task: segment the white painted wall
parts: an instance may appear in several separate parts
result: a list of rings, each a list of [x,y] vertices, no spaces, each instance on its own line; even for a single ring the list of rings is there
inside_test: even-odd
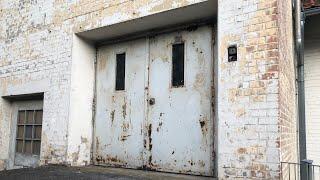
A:
[[[179,10],[179,13],[185,13],[188,5],[193,12],[199,12],[193,5],[200,4],[196,7],[212,7],[213,11],[202,11],[196,15],[186,17],[195,18],[215,14],[215,6],[209,6],[206,0],[190,0],[186,1],[166,0],[155,1],[151,0],[120,1],[108,0],[91,2],[74,0],[63,1],[45,0],[37,0],[37,2],[12,0],[0,0],[0,96],[15,95],[29,93],[44,92],[43,134],[41,152],[41,164],[64,164],[73,160],[77,153],[83,154],[89,149],[82,144],[75,145],[81,141],[81,136],[90,137],[90,126],[83,128],[89,123],[90,115],[87,109],[92,106],[88,104],[91,94],[85,98],[82,94],[89,93],[91,78],[81,73],[92,73],[90,61],[83,61],[75,60],[75,54],[72,55],[72,44],[75,43],[73,34],[103,27],[109,29],[111,25],[136,19],[169,11],[169,15],[161,16],[157,22],[150,20],[157,26],[167,25],[174,22],[189,21],[185,16],[174,16],[173,10]],[[8,162],[10,132],[11,106],[6,100],[0,98],[0,170],[7,167]],[[77,57],[87,58],[79,46]],[[84,64],[85,70],[78,67],[71,68],[71,64],[79,65]],[[89,154],[79,159],[75,162],[79,162],[83,159],[89,160]],[[149,22],[139,20],[140,24],[145,27]],[[129,25],[131,31],[125,31],[129,33],[135,32],[131,25]],[[97,39],[96,33],[92,33],[96,40],[101,40],[101,36]],[[81,86],[74,81],[80,81]],[[87,49],[83,43],[83,49]],[[69,91],[72,85],[72,92]],[[69,110],[74,104],[75,107]],[[165,17],[170,17],[170,21]],[[78,129],[79,133],[74,131]]]
[[[92,107],[94,95],[95,72],[94,63],[96,51],[94,46],[78,37],[79,36],[73,35],[72,59],[71,80],[71,85],[69,110],[68,138],[68,143],[67,162],[72,165],[79,166],[83,165],[87,165],[90,163],[90,159],[92,140],[92,124],[93,114]]]
[[[313,160],[315,164],[320,164],[320,37],[316,38],[310,38],[306,39],[305,46],[305,87],[306,109],[306,133],[307,141],[306,139],[307,147],[307,158]]]

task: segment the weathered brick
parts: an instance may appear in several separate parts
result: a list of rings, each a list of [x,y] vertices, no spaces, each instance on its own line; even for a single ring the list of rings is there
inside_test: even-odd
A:
[[[292,31],[291,1],[263,0],[218,0],[218,50],[216,71],[217,77],[217,118],[217,140],[218,157],[216,170],[219,178],[232,178],[254,177],[272,179],[279,178],[280,170],[279,161],[296,161],[296,121],[295,80]],[[68,156],[68,128],[69,106],[71,86],[72,50],[73,34],[110,25],[121,22],[204,1],[205,0],[161,0],[157,1],[139,0],[89,0],[41,0],[35,1],[1,0],[0,5],[0,95],[7,95],[11,89],[19,89],[24,92],[33,92],[38,89],[44,92],[44,108],[42,156],[41,160],[43,164],[49,163],[66,164],[71,162]],[[10,120],[10,104],[0,99],[0,169],[8,155]],[[231,44],[237,44],[239,48],[239,58],[237,62],[229,63],[227,56],[227,47]],[[26,84],[46,82],[46,87],[41,89],[32,88],[28,89],[24,88]],[[87,163],[81,158],[74,165],[82,165]]]

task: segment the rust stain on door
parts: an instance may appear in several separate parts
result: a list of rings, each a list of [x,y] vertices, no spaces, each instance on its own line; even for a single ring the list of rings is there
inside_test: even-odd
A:
[[[105,57],[105,68],[99,69],[97,80],[97,102],[96,129],[95,163],[116,166],[182,173],[212,176],[213,172],[213,110],[213,80],[212,27],[204,26],[187,31],[182,31],[159,35],[148,39],[143,39],[106,46],[99,49],[100,57]],[[184,55],[180,56],[184,58],[183,65],[184,72],[183,77],[184,84],[176,87],[172,85],[173,45],[177,43],[183,43]],[[117,53],[126,53],[125,76],[125,91],[115,91],[115,57]],[[154,99],[151,104],[150,99]]]

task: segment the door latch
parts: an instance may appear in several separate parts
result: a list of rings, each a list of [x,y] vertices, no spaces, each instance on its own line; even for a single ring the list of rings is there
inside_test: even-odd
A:
[[[150,98],[149,101],[149,105],[154,105],[155,103],[155,98]]]

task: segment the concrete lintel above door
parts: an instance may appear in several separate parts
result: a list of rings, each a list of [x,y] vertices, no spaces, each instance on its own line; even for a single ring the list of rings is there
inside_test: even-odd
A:
[[[43,100],[44,96],[44,93],[42,92],[38,92],[40,93],[23,94],[13,95],[2,96],[2,98],[3,98],[10,101],[14,101],[29,100]]]
[[[217,15],[217,0],[208,0],[203,2],[194,4],[181,8],[174,9],[139,18],[103,27],[83,32],[76,33],[81,37],[99,44],[102,42],[113,41],[117,39],[122,39],[131,36],[131,37],[145,35],[150,32],[155,31],[159,29],[167,28],[179,26],[189,23],[201,23],[215,20]]]

